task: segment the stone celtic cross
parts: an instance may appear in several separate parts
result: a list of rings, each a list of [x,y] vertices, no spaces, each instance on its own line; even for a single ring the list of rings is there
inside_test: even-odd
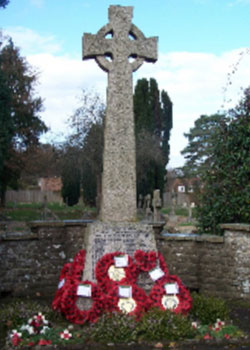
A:
[[[157,61],[157,37],[145,38],[144,34],[132,23],[133,11],[133,7],[110,6],[109,11],[109,23],[100,29],[96,35],[88,34],[84,34],[83,39],[83,59],[87,59],[94,58],[100,67],[108,73],[107,106],[105,123],[102,186],[101,215],[100,219],[105,222],[128,222],[136,220],[136,175],[135,152],[134,118],[133,111],[133,86],[132,73],[140,67],[144,61],[153,62]]]

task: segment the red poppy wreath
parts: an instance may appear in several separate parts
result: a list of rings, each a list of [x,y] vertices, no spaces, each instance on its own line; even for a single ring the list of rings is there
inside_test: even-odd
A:
[[[191,310],[192,304],[192,299],[189,291],[183,284],[179,277],[174,275],[170,275],[162,278],[156,282],[149,296],[150,307],[159,307],[164,310],[170,310],[178,314],[179,313],[187,314]]]
[[[68,320],[74,323],[79,324],[83,324],[87,322],[96,322],[103,311],[105,307],[106,303],[106,298],[97,284],[86,280],[87,281],[76,281],[72,284],[68,286],[61,299],[62,308],[65,315]],[[80,299],[82,299],[83,305],[83,308],[82,308]],[[87,303],[86,309],[84,307]]]
[[[75,257],[72,266],[72,278],[78,280],[79,282],[82,278],[82,276],[85,265],[86,252],[85,250],[81,250]]]
[[[75,280],[80,281],[82,276],[82,275],[85,265],[86,250],[81,250],[75,257],[73,263],[69,263],[65,264],[62,270],[60,277],[57,291],[54,299],[52,305],[53,310],[58,310],[63,311],[63,308],[61,304],[61,300],[62,296],[66,289],[70,287],[74,281]]]
[[[138,320],[148,309],[149,307],[148,297],[143,289],[139,287],[135,284],[124,284],[120,283],[114,286],[109,292],[107,298],[107,310],[113,312],[111,311],[116,311],[121,312],[132,315],[135,315]]]
[[[141,272],[149,272],[153,270],[158,267],[162,270],[166,277],[169,273],[167,265],[163,256],[160,252],[150,251],[146,252],[141,250],[137,250],[134,255],[138,271],[138,275]]]
[[[72,267],[72,263],[66,263],[63,268],[60,277],[58,287],[55,297],[53,301],[52,306],[53,310],[61,310],[61,298],[65,290],[65,284],[67,280],[71,274]]]
[[[113,286],[121,283],[135,283],[137,276],[137,269],[135,264],[130,256],[121,252],[115,252],[113,253],[109,253],[103,256],[98,262],[96,266],[96,277],[99,284],[103,292],[108,293]]]

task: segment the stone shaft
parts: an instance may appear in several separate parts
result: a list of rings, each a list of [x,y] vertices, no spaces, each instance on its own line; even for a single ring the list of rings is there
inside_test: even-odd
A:
[[[157,58],[157,38],[145,38],[142,32],[132,23],[133,11],[133,7],[110,6],[109,11],[109,17],[110,23],[100,29],[96,35],[89,34],[85,34],[83,38],[83,59],[95,58],[99,66],[108,73],[107,108],[105,124],[104,143],[104,159],[102,183],[101,215],[100,219],[104,222],[130,222],[136,220],[136,172],[135,149],[134,121],[133,108],[133,88],[132,73],[141,66],[144,61],[154,62]]]
[[[103,163],[102,190],[101,213],[101,220],[105,222],[110,221],[121,222],[136,221],[136,174],[135,141],[134,128],[133,105],[133,97],[132,75],[131,68],[127,65],[126,67],[122,66],[109,72],[108,81],[109,81],[107,95],[107,111],[105,125],[104,156]]]

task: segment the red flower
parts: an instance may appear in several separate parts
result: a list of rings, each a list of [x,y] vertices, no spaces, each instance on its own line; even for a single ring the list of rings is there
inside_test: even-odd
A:
[[[72,266],[72,272],[71,274],[73,278],[80,281],[82,277],[83,272],[85,265],[86,252],[85,250],[81,250],[76,256],[74,259]]]
[[[171,275],[163,277],[155,283],[149,296],[149,302],[151,307],[159,307],[164,310],[166,310],[162,303],[162,299],[166,293],[165,286],[166,284],[177,283],[179,288],[179,293],[174,296],[176,297],[174,297],[177,302],[178,299],[178,305],[173,310],[176,314],[181,313],[186,314],[191,310],[192,306],[192,299],[190,293],[187,288],[183,285],[182,281],[177,276]]]
[[[57,310],[64,311],[62,310],[61,299],[63,294],[66,289],[66,283],[68,289],[73,282],[73,280],[77,280],[79,281],[81,280],[83,271],[85,266],[85,262],[86,252],[85,250],[81,250],[76,256],[74,259],[73,263],[69,263],[65,264],[61,272],[59,286],[52,304],[52,309]],[[62,285],[60,287],[60,281]]]
[[[212,337],[208,332],[204,337],[205,340],[209,340],[213,338]]]
[[[232,338],[231,337],[229,334],[225,334],[225,338],[228,339]]]
[[[62,296],[61,303],[63,312],[68,320],[74,323],[80,324],[84,324],[88,321],[92,322],[96,322],[101,314],[105,308],[106,300],[105,295],[101,291],[98,285],[92,282],[88,281],[75,281],[74,282],[66,285],[66,289]],[[91,285],[92,293],[91,298],[93,301],[92,307],[88,310],[80,310],[77,305],[77,301],[80,297],[77,295],[78,285]]]
[[[35,346],[35,342],[31,341],[33,342],[28,343],[28,346]]]
[[[140,319],[144,312],[145,312],[149,309],[148,297],[145,291],[141,288],[135,284],[127,284],[127,286],[131,286],[132,288],[132,298],[135,302],[136,304],[134,310],[133,308],[131,312],[128,313],[131,315],[135,315],[137,319]],[[107,310],[113,312],[111,311],[116,311],[121,312],[121,310],[119,306],[120,299],[121,299],[119,295],[119,286],[123,286],[126,284],[122,283],[117,284],[113,286],[113,287],[109,292],[107,298]],[[126,298],[123,299],[126,300]]]
[[[12,338],[12,342],[14,346],[18,346],[22,341],[22,339],[18,334],[14,334]]]
[[[38,345],[51,345],[52,343],[52,341],[51,340],[41,339],[40,340],[38,343]]]
[[[128,258],[128,265],[129,266],[121,268],[125,270],[125,277],[123,278],[119,281],[115,281],[110,278],[108,272],[111,266],[116,264],[115,263],[114,257],[117,256],[124,255],[124,253],[120,252],[116,252],[112,253],[109,253],[103,256],[98,262],[96,266],[96,277],[100,287],[101,288],[103,292],[108,293],[112,287],[119,284],[119,283],[123,284],[130,283],[134,283],[136,280],[138,273],[137,268],[132,259],[129,255]]]
[[[159,265],[160,267],[164,272],[167,277],[169,274],[168,268],[164,257],[159,251],[158,253]]]
[[[136,262],[137,265],[141,271],[148,272],[153,269],[157,266],[157,253],[154,251],[145,252],[141,250],[137,250],[134,255]]]

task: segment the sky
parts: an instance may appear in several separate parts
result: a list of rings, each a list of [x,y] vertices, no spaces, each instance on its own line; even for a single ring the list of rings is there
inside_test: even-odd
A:
[[[185,159],[180,153],[187,144],[187,139],[184,135],[194,126],[194,122],[203,114],[211,114],[234,107],[240,99],[243,89],[250,85],[250,0],[122,0],[115,2],[108,0],[10,0],[9,6],[0,10],[0,27],[3,33],[11,36],[15,45],[20,48],[20,54],[39,72],[36,93],[44,99],[44,110],[41,114],[41,118],[51,130],[44,138],[42,142],[62,140],[70,130],[66,122],[80,104],[79,100],[83,89],[89,91],[97,91],[105,101],[106,96],[107,74],[98,67],[94,60],[82,61],[82,33],[95,33],[108,22],[108,9],[110,5],[134,6],[133,23],[148,37],[155,36],[159,37],[158,52],[158,59],[156,63],[146,63],[133,75],[134,85],[139,78],[156,78],[160,90],[165,89],[173,102],[173,127],[170,140],[170,161],[167,168],[183,166]]]

